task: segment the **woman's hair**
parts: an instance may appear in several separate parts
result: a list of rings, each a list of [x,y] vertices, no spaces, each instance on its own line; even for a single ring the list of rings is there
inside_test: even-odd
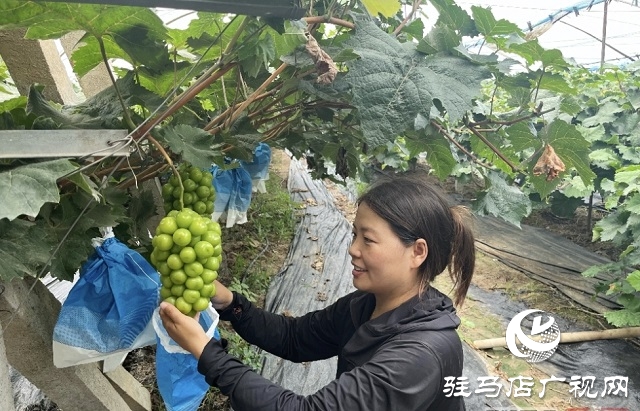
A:
[[[379,216],[388,222],[395,233],[406,246],[413,244],[417,239],[424,238],[428,247],[428,256],[418,269],[421,294],[435,278],[447,268],[455,287],[454,298],[456,305],[461,306],[468,290],[475,266],[475,251],[474,238],[471,228],[468,224],[469,210],[462,206],[450,206],[445,196],[430,182],[430,178],[422,172],[381,177],[358,199],[358,204],[364,203]]]

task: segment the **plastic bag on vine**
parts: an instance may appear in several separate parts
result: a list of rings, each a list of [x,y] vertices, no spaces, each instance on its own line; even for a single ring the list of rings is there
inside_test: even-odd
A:
[[[252,192],[266,193],[265,181],[269,179],[269,168],[271,161],[271,148],[265,143],[259,143],[255,149],[253,155],[253,160],[250,162],[240,161],[241,166],[248,172],[252,180]]]
[[[80,269],[80,276],[70,291],[61,308],[53,333],[53,361],[55,366],[60,368],[104,360],[106,373],[120,364],[128,352],[134,349],[155,344],[155,333],[150,320],[159,300],[159,275],[144,257],[115,238],[111,229],[106,229],[102,238],[97,238],[92,241],[95,251]],[[118,361],[108,361],[116,357]]]
[[[197,369],[198,361],[193,355],[179,346],[166,332],[159,315],[159,309],[155,309],[152,322],[157,335],[156,356],[156,376],[158,389],[165,405],[167,411],[196,411],[209,388],[209,384],[205,380],[204,375],[200,374]],[[211,305],[199,314],[199,323],[210,337],[221,339],[217,329],[218,319],[218,314]]]
[[[213,176],[213,185],[216,192],[212,217],[212,221],[225,221],[227,228],[231,227],[236,224],[242,224],[247,222],[247,213],[252,197],[252,184],[250,175],[244,168],[238,167],[227,169],[222,169],[215,164],[211,169]]]

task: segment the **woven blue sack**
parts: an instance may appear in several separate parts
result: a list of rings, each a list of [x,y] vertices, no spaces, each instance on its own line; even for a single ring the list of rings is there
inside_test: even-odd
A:
[[[125,353],[131,350],[155,343],[155,334],[150,320],[159,300],[159,276],[156,270],[138,253],[117,240],[110,231],[103,239],[94,239],[95,251],[80,269],[80,277],[69,293],[61,308],[53,333],[53,357],[54,365],[59,368],[103,360],[117,353]]]

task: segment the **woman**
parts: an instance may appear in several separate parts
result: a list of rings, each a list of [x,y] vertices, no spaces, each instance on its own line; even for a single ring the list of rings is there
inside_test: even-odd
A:
[[[446,200],[422,175],[402,175],[376,182],[358,201],[358,209],[353,225],[353,240],[349,250],[353,266],[353,284],[357,290],[324,309],[295,318],[270,313],[257,308],[242,296],[217,283],[217,292],[211,303],[246,341],[284,359],[299,362],[338,357],[337,379],[310,396],[301,396],[268,381],[225,352],[219,342],[206,336],[197,322],[166,303],[161,303],[161,318],[170,336],[198,359],[198,369],[210,384],[216,386],[229,398],[235,411],[275,410],[422,411],[457,411],[465,409],[462,397],[447,396],[444,391],[445,377],[461,377],[463,361],[462,347],[456,329],[460,322],[451,300],[430,285],[435,277],[447,269],[455,285],[454,300],[461,306],[470,284],[475,262],[473,233],[465,223],[466,208],[449,206]]]

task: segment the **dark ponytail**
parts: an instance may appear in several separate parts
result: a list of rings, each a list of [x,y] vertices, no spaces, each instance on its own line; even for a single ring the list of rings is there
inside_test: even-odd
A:
[[[454,226],[454,237],[452,242],[451,259],[452,260],[449,264],[449,274],[455,288],[454,297],[455,304],[461,307],[463,303],[470,285],[475,266],[475,242],[473,233],[469,222],[471,214],[467,208],[462,206],[455,206],[450,209]]]

